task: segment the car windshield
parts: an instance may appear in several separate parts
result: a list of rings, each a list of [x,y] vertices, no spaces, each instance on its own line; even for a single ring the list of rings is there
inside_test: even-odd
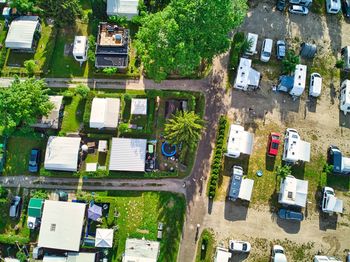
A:
[[[283,250],[277,249],[275,251],[276,254],[280,253],[283,254],[284,253]]]
[[[30,157],[30,160],[31,162],[36,160],[36,153],[32,153]]]
[[[278,145],[279,147],[278,143],[272,142],[271,148],[276,149],[278,149]]]
[[[247,244],[245,242],[242,246],[242,250],[247,250]]]
[[[264,51],[263,54],[263,56],[268,57],[270,56],[270,52]]]

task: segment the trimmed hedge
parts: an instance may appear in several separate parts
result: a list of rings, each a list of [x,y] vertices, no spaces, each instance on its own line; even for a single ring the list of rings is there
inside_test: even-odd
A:
[[[225,116],[221,116],[219,120],[219,126],[216,139],[216,143],[214,155],[212,164],[211,169],[210,179],[209,181],[208,192],[209,198],[214,198],[216,191],[218,183],[220,172],[222,168],[222,159],[224,143],[225,132],[227,124],[227,120]]]

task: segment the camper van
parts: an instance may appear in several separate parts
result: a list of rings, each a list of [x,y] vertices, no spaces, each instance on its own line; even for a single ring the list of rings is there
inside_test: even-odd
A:
[[[349,70],[350,72],[350,46],[346,46],[341,49],[341,55],[344,62],[344,70]]]
[[[316,262],[342,262],[342,260],[340,260],[334,257],[327,256],[317,255],[319,256],[315,256],[313,261]]]
[[[73,50],[73,55],[76,61],[77,61],[81,64],[87,60],[88,41],[86,36],[75,36]]]
[[[295,5],[300,5],[308,7],[312,4],[312,0],[289,0],[289,3]]]
[[[322,78],[320,74],[318,73],[312,73],[310,79],[310,84],[309,95],[313,97],[317,97],[320,96],[322,87]]]
[[[248,42],[251,42],[251,47],[250,45],[249,51],[248,49],[245,53],[245,55],[249,55],[251,56],[257,53],[257,49],[256,51],[258,39],[258,35],[253,33],[248,33],[247,38]]]
[[[341,9],[341,1],[339,0],[326,0],[326,5],[327,13],[332,14],[337,14]]]
[[[346,115],[349,111],[350,113],[350,80],[346,80],[342,82],[340,90],[340,110],[343,111],[344,115]]]

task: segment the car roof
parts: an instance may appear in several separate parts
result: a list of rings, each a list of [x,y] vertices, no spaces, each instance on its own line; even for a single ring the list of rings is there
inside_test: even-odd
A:
[[[275,256],[274,261],[277,262],[287,262],[287,260],[285,254],[279,253],[275,254]]]
[[[292,5],[292,9],[294,10],[303,11],[304,9],[304,7],[299,5]]]

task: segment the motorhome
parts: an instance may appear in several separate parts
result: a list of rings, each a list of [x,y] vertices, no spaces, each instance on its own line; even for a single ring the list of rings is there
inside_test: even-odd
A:
[[[294,73],[295,74],[291,76],[287,75],[284,75],[280,77],[279,82],[277,89],[279,91],[287,92],[294,97],[300,97],[303,93],[305,89],[306,81],[307,70],[307,66],[305,65],[297,64]]]
[[[73,50],[73,55],[76,61],[77,61],[81,64],[87,60],[88,41],[86,36],[75,36]]]
[[[340,110],[343,111],[344,115],[346,115],[349,111],[350,113],[350,80],[344,80],[341,85],[340,90]]]
[[[226,156],[234,158],[238,158],[241,154],[252,155],[253,145],[254,136],[251,132],[245,131],[243,126],[232,124],[230,127],[230,131],[227,143],[227,151],[225,154]]]
[[[252,60],[244,58],[240,58],[240,62],[237,71],[236,79],[235,80],[234,87],[241,90],[246,91],[249,89],[253,89],[253,90],[259,87],[260,77],[260,72],[259,72],[255,70],[251,67],[252,61]]]
[[[294,129],[288,128],[285,133],[284,143],[284,147],[282,159],[284,161],[293,164],[299,161],[309,162],[310,160],[310,155],[311,147],[310,143],[301,140],[300,136],[296,130]]]
[[[296,179],[293,175],[289,175],[281,181],[280,188],[279,197],[278,202],[283,205],[286,206],[301,207],[305,207],[306,205],[308,190],[308,181],[304,180]]]

